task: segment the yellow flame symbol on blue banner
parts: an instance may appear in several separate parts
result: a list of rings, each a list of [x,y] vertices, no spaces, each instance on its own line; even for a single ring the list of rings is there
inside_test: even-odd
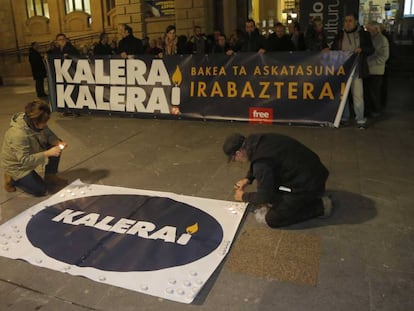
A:
[[[197,232],[198,230],[198,223],[194,223],[196,224],[190,226],[186,228],[186,232],[189,234],[193,234]]]

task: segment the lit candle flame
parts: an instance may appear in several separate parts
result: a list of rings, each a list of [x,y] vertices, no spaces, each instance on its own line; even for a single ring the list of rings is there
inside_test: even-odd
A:
[[[177,65],[175,70],[172,76],[172,81],[174,84],[175,85],[180,85],[182,81],[182,74],[180,69],[178,65]]]
[[[198,230],[198,223],[194,223],[196,224],[190,226],[186,228],[186,232],[189,234],[193,234],[197,232]]]

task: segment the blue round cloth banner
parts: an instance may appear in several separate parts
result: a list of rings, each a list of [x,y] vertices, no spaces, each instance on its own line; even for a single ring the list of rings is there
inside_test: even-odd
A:
[[[223,239],[223,229],[216,219],[207,213],[193,206],[168,198],[137,195],[112,194],[79,198],[62,202],[45,208],[33,216],[26,228],[27,236],[32,245],[40,249],[48,256],[65,263],[82,267],[91,267],[106,271],[128,272],[133,271],[153,271],[188,264],[206,256],[215,250],[221,243]]]

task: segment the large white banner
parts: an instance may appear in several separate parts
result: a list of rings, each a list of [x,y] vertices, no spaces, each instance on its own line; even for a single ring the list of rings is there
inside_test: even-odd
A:
[[[105,283],[183,303],[191,303],[228,252],[246,209],[247,204],[179,195],[170,193],[88,184],[76,181],[48,199],[32,207],[0,226],[0,255],[14,259],[22,259],[32,264],[74,275],[86,277],[98,282]]]

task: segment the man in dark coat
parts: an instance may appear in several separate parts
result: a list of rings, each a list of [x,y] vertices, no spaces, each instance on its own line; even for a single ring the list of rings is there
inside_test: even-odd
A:
[[[143,45],[141,40],[133,36],[133,32],[131,27],[126,24],[122,24],[124,25],[121,25],[121,32],[122,38],[119,42],[118,47],[118,52],[121,56],[123,58],[127,58],[128,55],[134,55],[143,54],[144,50]]]
[[[101,33],[99,39],[99,43],[98,43],[94,46],[93,53],[95,55],[112,55],[113,53],[112,49],[108,42],[109,42],[107,33]]]
[[[266,204],[256,211],[256,219],[260,222],[264,222],[272,228],[286,226],[316,217],[329,217],[332,207],[332,203],[328,197],[324,196],[325,186],[329,173],[316,154],[301,143],[287,136],[270,133],[252,134],[247,138],[240,134],[232,134],[224,141],[223,150],[231,161],[242,162],[250,162],[250,168],[246,176],[235,184],[235,200],[248,202],[256,206]],[[257,184],[257,192],[246,192],[245,188],[255,180]]]
[[[324,51],[329,50],[328,42],[327,41],[327,37],[322,20],[318,15],[317,17],[313,18],[312,22],[307,31],[306,32],[305,40],[306,44],[306,49],[310,51]]]
[[[285,28],[283,24],[279,23],[278,22],[275,26],[275,32],[269,35],[268,39],[267,40],[268,51],[271,52],[290,51],[294,51],[295,47],[288,34],[286,34]]]
[[[215,54],[223,54],[227,53],[230,48],[229,44],[227,42],[226,37],[224,34],[220,34],[217,41],[214,45],[212,49],[212,53]]]
[[[80,55],[79,51],[75,48],[66,36],[65,34],[61,33],[60,33],[56,35],[57,49],[55,50],[57,54],[61,54],[60,55],[65,57],[69,55],[74,55],[78,56]]]
[[[46,75],[46,70],[44,62],[42,57],[39,51],[39,44],[36,42],[32,42],[29,51],[29,60],[31,67],[33,79],[35,80],[36,89],[37,97],[43,97],[47,96],[44,89],[44,80],[47,74]]]
[[[195,26],[194,29],[194,35],[190,37],[189,43],[191,47],[191,52],[199,56],[203,56],[209,52],[209,48],[208,44],[207,37],[203,34],[200,26]]]
[[[243,35],[240,39],[239,46],[241,50],[234,50],[230,49],[227,54],[231,55],[235,52],[252,52],[265,53],[267,48],[266,41],[265,37],[260,34],[255,24],[254,20],[248,19],[245,23],[245,31]]]
[[[56,36],[56,47],[55,49],[51,49],[50,54],[59,56],[62,58],[72,57],[76,57],[81,56],[79,52],[70,41],[66,36],[64,33],[58,33]],[[80,114],[78,113],[73,113],[68,111],[64,111],[66,112],[63,112],[63,116],[80,116]]]
[[[80,54],[78,50],[74,47],[64,33],[60,33],[56,35],[56,49],[53,50],[52,54],[57,54],[63,57],[72,56],[79,56]]]

